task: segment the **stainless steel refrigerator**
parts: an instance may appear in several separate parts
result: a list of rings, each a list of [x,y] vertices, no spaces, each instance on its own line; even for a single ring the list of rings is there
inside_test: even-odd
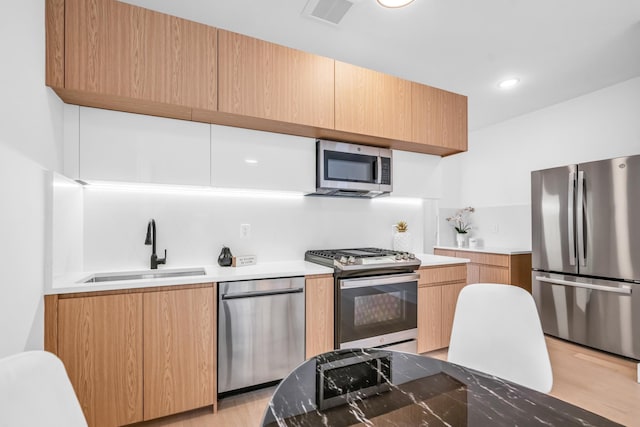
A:
[[[640,360],[640,155],[534,171],[531,176],[532,194],[532,290],[545,333],[602,350]]]

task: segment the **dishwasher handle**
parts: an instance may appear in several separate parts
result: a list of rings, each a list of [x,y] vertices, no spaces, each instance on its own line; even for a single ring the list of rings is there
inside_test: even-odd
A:
[[[224,300],[251,298],[259,297],[280,295],[300,293],[304,292],[304,288],[291,288],[289,289],[270,290],[264,291],[253,291],[245,292],[229,293],[221,295],[221,299]]]

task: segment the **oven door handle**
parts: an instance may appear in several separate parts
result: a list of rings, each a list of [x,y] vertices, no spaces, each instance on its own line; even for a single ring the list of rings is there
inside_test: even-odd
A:
[[[367,277],[363,278],[347,279],[341,280],[339,281],[341,289],[359,288],[364,287],[369,287],[402,283],[410,281],[417,281],[420,276],[416,273],[409,273],[407,274],[399,274],[384,276]]]

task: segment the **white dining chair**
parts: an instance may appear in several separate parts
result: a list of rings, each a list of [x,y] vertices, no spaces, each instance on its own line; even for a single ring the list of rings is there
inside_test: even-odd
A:
[[[32,427],[36,426],[57,427],[86,427],[87,423],[78,400],[63,364],[55,355],[44,351],[29,351],[0,359],[0,427]]]
[[[499,284],[472,284],[463,288],[458,297],[448,353],[448,361],[505,379],[541,392],[550,392],[553,382],[553,376],[548,352],[538,313],[532,296],[525,290],[515,286]]]

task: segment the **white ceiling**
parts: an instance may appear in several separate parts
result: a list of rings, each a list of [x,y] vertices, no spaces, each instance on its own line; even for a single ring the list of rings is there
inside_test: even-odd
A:
[[[640,75],[640,0],[416,0],[404,9],[384,9],[374,0],[358,0],[337,27],[301,15],[308,0],[125,0],[129,3],[365,67],[466,95],[469,99],[469,129],[473,130],[557,103]],[[508,76],[518,76],[522,83],[511,91],[498,90],[497,82]]]

